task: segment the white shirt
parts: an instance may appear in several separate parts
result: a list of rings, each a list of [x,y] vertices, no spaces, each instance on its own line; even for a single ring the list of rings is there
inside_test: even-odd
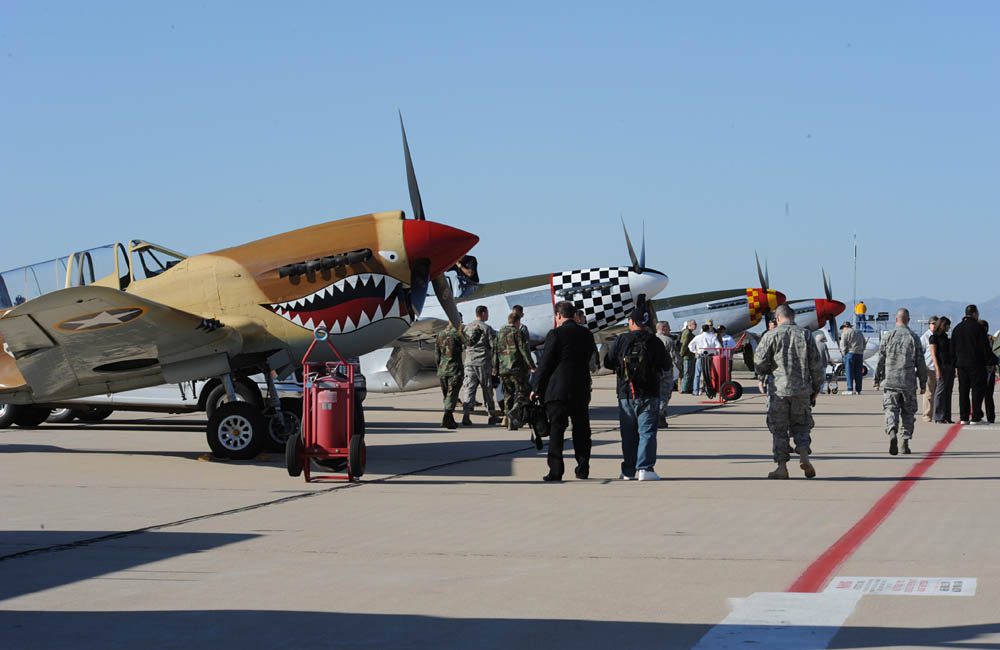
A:
[[[705,353],[714,355],[718,353],[719,343],[714,332],[703,332],[692,339],[688,347],[691,352],[697,354]]]
[[[925,364],[929,372],[930,371],[935,371],[936,369],[931,351],[929,347],[929,339],[933,332],[929,329],[923,333],[920,338],[921,344],[924,352]]]

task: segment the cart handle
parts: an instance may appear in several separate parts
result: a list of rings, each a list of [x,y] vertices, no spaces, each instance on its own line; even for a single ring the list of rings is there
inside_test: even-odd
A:
[[[329,332],[323,328],[317,328],[314,332],[314,339],[311,343],[306,353],[303,358],[302,363],[303,367],[305,367],[309,357],[315,346],[318,342],[325,342],[344,366],[349,365],[329,339]]]

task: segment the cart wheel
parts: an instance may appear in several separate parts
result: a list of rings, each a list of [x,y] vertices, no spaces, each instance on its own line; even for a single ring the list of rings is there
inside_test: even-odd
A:
[[[78,412],[77,419],[84,422],[94,423],[102,421],[108,418],[114,412],[113,409],[105,407],[91,407]]]
[[[35,428],[42,424],[48,417],[51,413],[53,409],[48,409],[36,407],[25,407],[17,411],[13,419],[14,423],[23,428]]]
[[[364,475],[366,463],[366,447],[363,436],[359,435],[351,436],[349,446],[348,469],[348,475],[352,478],[359,478]]]
[[[255,457],[263,448],[267,434],[267,424],[264,417],[256,406],[245,402],[234,401],[220,405],[215,411],[207,426],[207,440],[213,454],[219,457],[243,460]]]
[[[722,384],[720,392],[721,398],[726,402],[738,400],[742,396],[743,392],[742,385],[737,382],[726,382]]]
[[[302,473],[303,465],[301,454],[302,447],[301,440],[301,436],[296,434],[288,437],[285,446],[285,455],[286,469],[290,477],[297,477]]]
[[[275,412],[267,417],[268,425],[268,434],[265,446],[272,451],[286,450],[286,443],[290,436],[299,434],[301,426],[301,400],[290,398],[281,398],[281,418]]]

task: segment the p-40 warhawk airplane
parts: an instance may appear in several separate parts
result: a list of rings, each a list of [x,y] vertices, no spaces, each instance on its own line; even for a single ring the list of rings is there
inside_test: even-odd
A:
[[[371,214],[328,222],[211,253],[187,257],[142,241],[103,247],[106,274],[96,272],[94,251],[85,251],[57,261],[54,268],[65,271],[53,291],[47,293],[35,266],[4,273],[0,298],[0,401],[8,404],[6,416],[26,425],[44,421],[47,407],[75,398],[210,377],[222,377],[230,401],[218,408],[208,423],[207,440],[216,456],[250,458],[262,448],[269,434],[281,441],[297,429],[297,421],[281,411],[270,370],[286,377],[299,363],[319,326],[329,330],[335,347],[348,358],[385,346],[408,330],[422,310],[428,287],[432,283],[445,311],[457,314],[443,274],[479,241],[473,234],[424,219],[422,210],[408,221],[400,211]],[[271,384],[269,421],[255,405],[237,400],[232,377],[263,372]],[[411,193],[416,187],[406,150]]]

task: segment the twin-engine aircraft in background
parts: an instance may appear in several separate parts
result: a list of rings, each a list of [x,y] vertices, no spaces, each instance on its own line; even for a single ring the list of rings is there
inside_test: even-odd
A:
[[[348,358],[386,346],[408,330],[421,312],[429,286],[433,284],[444,313],[458,315],[444,274],[479,241],[475,235],[425,219],[421,208],[410,220],[401,212],[383,212],[328,222],[211,253],[187,257],[146,242],[134,241],[98,249],[111,257],[106,275],[95,273],[94,251],[77,252],[61,262],[66,271],[56,291],[45,292],[33,266],[4,273],[0,312],[0,402],[7,403],[5,417],[29,426],[46,419],[47,407],[75,398],[211,377],[221,377],[230,401],[216,409],[208,425],[207,440],[216,456],[250,458],[263,448],[269,433],[279,441],[297,430],[297,419],[281,411],[270,371],[285,377],[297,367],[319,326],[328,329],[335,347]],[[256,405],[238,401],[232,377],[261,372],[270,380],[269,420]],[[420,203],[404,134],[408,180],[415,205]]]

